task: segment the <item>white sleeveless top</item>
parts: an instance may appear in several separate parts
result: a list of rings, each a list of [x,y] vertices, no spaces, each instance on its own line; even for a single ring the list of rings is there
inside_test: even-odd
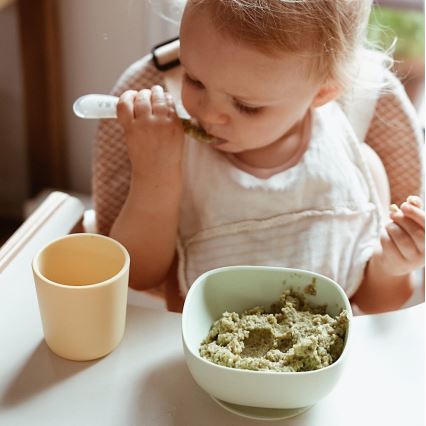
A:
[[[358,141],[349,122],[337,103],[333,102],[313,111],[311,140],[308,147],[298,164],[267,179],[261,179],[239,169],[222,153],[209,146],[187,138],[185,146],[184,169],[184,191],[181,207],[178,246],[179,263],[178,272],[179,284],[182,295],[186,294],[190,286],[199,275],[214,268],[232,265],[263,265],[288,267],[311,270],[330,277],[340,284],[350,298],[362,281],[364,269],[379,236],[381,223],[378,207],[378,198]]]

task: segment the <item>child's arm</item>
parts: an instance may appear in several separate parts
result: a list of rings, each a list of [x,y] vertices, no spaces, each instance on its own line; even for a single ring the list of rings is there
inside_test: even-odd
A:
[[[388,223],[383,232],[378,246],[368,264],[362,284],[351,300],[363,311],[367,313],[383,312],[400,308],[412,294],[413,271],[424,266],[425,258],[425,214],[421,207],[421,200],[417,197],[409,197],[408,202],[404,202],[399,209],[395,209],[391,213],[392,222]]]
[[[145,89],[139,92],[127,91],[120,98],[117,109],[119,122],[124,127],[129,158],[132,166],[130,188],[126,201],[111,230],[110,236],[123,243],[131,255],[130,278],[130,285],[135,288],[146,289],[160,284],[165,278],[173,262],[175,254],[180,202],[182,190],[182,178],[181,163],[184,137],[182,125],[176,114],[171,97],[159,86],[154,86],[151,90]]]

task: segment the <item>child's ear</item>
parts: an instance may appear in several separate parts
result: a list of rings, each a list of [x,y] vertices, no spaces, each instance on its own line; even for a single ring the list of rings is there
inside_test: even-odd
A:
[[[319,107],[333,100],[337,99],[340,95],[342,91],[341,87],[335,83],[328,83],[321,86],[313,100],[311,106],[314,107]]]

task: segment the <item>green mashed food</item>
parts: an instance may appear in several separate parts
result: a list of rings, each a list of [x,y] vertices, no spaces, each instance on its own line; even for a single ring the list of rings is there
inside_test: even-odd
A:
[[[214,322],[207,337],[203,340],[199,349],[200,355],[211,362],[227,367],[259,371],[263,370],[281,372],[296,372],[316,370],[330,365],[338,359],[343,350],[345,336],[348,324],[348,313],[345,309],[337,317],[332,317],[326,313],[326,306],[315,306],[308,304],[303,295],[287,289],[280,297],[279,301],[271,306],[270,310],[266,311],[264,307],[258,306],[239,314],[234,312],[225,312],[220,319]],[[304,292],[311,294],[312,288],[308,286]]]
[[[216,140],[214,137],[210,135],[201,128],[194,123],[193,120],[189,119],[181,119],[182,125],[183,123],[184,132],[187,134],[200,142],[207,143],[207,144],[212,143]]]

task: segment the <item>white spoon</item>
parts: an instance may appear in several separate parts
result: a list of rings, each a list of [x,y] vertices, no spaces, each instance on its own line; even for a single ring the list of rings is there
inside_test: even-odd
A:
[[[89,119],[113,119],[117,118],[117,110],[118,97],[110,95],[98,94],[90,94],[79,97],[74,103],[73,108],[74,113],[78,118]],[[201,128],[187,115],[186,111],[178,108],[178,115],[183,124],[184,132],[201,142],[211,144],[219,144],[224,142],[210,135]]]
[[[79,118],[88,119],[112,119],[117,118],[117,114],[116,109],[119,98],[111,95],[95,94],[89,94],[80,97],[74,102],[73,107],[74,114]]]

